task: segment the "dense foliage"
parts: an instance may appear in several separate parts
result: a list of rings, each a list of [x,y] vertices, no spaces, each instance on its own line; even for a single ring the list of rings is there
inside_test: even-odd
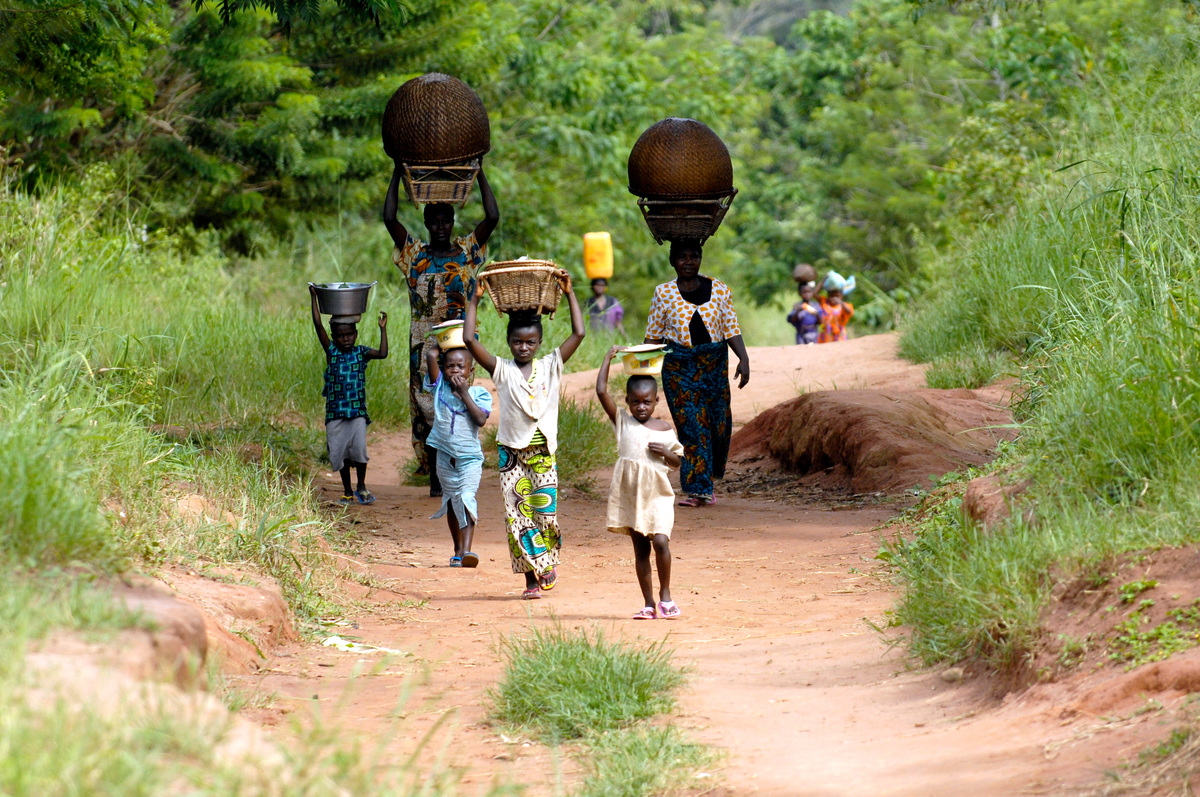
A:
[[[909,357],[934,363],[931,375],[947,387],[988,381],[1004,372],[1021,377],[1017,413],[1024,429],[1008,460],[1009,478],[1031,480],[1026,500],[1034,513],[993,534],[968,527],[955,507],[945,507],[891,552],[909,586],[899,618],[913,626],[916,650],[931,660],[981,655],[1001,665],[1022,666],[1039,643],[1038,620],[1056,580],[1077,572],[1104,583],[1123,554],[1143,548],[1196,543],[1200,519],[1195,460],[1200,441],[1200,300],[1196,254],[1200,249],[1196,204],[1199,147],[1200,21],[1184,6],[1167,6],[1127,27],[1124,71],[1083,90],[1063,112],[1069,121],[1045,166],[1030,170],[1037,189],[1025,194],[1012,218],[967,242],[935,265],[936,279],[902,344]]]
[[[666,274],[665,253],[651,242],[625,185],[625,157],[641,129],[669,114],[707,121],[730,144],[741,194],[709,253],[709,268],[764,301],[784,288],[795,261],[817,261],[865,275],[900,300],[923,286],[920,266],[963,225],[1007,213],[1032,160],[1045,150],[1065,95],[1104,63],[1118,68],[1126,14],[1152,14],[1161,3],[1102,0],[1023,6],[1001,17],[929,6],[916,24],[908,0],[870,0],[844,13],[846,4],[801,0],[548,2],[527,0],[482,3],[418,0],[395,3],[186,5],[155,0],[91,0],[82,4],[21,0],[0,13],[0,147],[30,187],[76,176],[89,162],[106,161],[155,227],[217,231],[227,253],[255,253],[316,226],[367,225],[359,243],[383,260],[388,246],[375,221],[391,167],[377,139],[381,111],[396,85],[431,69],[455,74],[477,89],[491,112],[494,144],[487,164],[503,213],[494,255],[548,254],[573,263],[582,231],[612,230],[629,296]],[[891,302],[881,300],[865,320],[888,322]],[[407,209],[406,221],[419,231],[419,216]]]

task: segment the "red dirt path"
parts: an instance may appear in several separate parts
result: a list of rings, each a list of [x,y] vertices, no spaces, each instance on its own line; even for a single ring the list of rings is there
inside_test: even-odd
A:
[[[281,696],[274,707],[249,714],[268,725],[318,704],[322,714],[383,741],[389,753],[406,751],[437,722],[449,719],[426,761],[462,768],[465,793],[479,793],[495,781],[536,784],[534,794],[564,793],[579,775],[559,754],[523,740],[505,740],[487,724],[485,691],[497,683],[503,665],[496,646],[502,636],[557,619],[569,627],[598,628],[617,639],[667,639],[679,663],[692,668],[676,721],[696,738],[725,750],[726,758],[713,779],[697,779],[696,792],[730,795],[859,795],[1060,794],[1100,779],[1104,770],[1165,731],[1150,712],[1119,720],[1063,712],[1054,683],[997,703],[984,680],[947,681],[938,672],[920,671],[871,627],[884,624],[897,595],[874,561],[882,524],[901,507],[894,503],[836,505],[721,494],[717,507],[679,511],[673,539],[673,591],[685,614],[677,621],[635,622],[627,619],[640,604],[628,540],[603,530],[605,473],[596,474],[600,496],[564,490],[559,507],[565,542],[559,585],[544,601],[521,602],[522,578],[509,572],[495,474],[487,471],[480,491],[479,570],[449,569],[449,537],[443,522],[425,520],[438,504],[422,488],[397,485],[396,470],[408,452],[403,435],[372,438],[371,485],[380,501],[352,512],[366,542],[355,564],[376,586],[361,589],[361,610],[346,617],[345,635],[408,653],[379,672],[350,678],[377,659],[301,643],[286,647],[254,683]],[[899,391],[923,388],[922,370],[896,359],[894,336],[878,336],[818,347],[752,349],[752,386],[735,395],[735,423],[812,387],[868,387]],[[572,376],[571,389],[588,396],[593,372]],[[401,609],[395,601],[428,600],[422,608]],[[399,722],[390,716],[410,688]],[[341,492],[330,478],[324,495],[332,499]]]

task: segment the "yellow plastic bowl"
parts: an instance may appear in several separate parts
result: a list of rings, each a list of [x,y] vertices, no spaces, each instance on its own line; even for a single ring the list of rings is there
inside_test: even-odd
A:
[[[458,348],[465,348],[463,333],[464,325],[463,320],[443,322],[437,325],[430,330],[436,336],[439,347],[443,350]]]
[[[623,355],[622,360],[625,372],[630,376],[639,375],[659,376],[661,374],[665,357],[665,353],[647,360],[640,360],[633,354],[627,353]]]

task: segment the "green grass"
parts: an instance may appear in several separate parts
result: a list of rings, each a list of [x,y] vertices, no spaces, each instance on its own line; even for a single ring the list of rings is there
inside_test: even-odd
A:
[[[32,674],[21,671],[19,660],[8,659],[0,669],[0,793],[13,797],[63,797],[102,794],[144,796],[171,794],[267,796],[282,794],[351,794],[369,797],[438,797],[460,793],[457,774],[418,763],[418,759],[394,760],[384,750],[386,743],[363,739],[316,716],[293,723],[286,750],[271,744],[247,745],[231,737],[233,717],[213,705],[201,707],[190,696],[175,694],[147,700],[117,692],[102,708],[64,698],[55,700],[44,676],[35,688]],[[486,795],[512,794],[517,792],[493,786]]]
[[[500,683],[490,694],[492,723],[526,734],[552,745],[571,743],[587,775],[574,794],[578,797],[650,797],[674,794],[705,783],[696,776],[717,757],[708,747],[691,742],[678,728],[650,723],[674,709],[674,693],[684,684],[685,673],[671,662],[671,654],[662,641],[636,644],[608,641],[601,631],[569,630],[556,622],[548,628],[533,627],[525,636],[504,638],[501,649],[507,663]]]
[[[684,683],[684,673],[672,664],[669,650],[661,643],[647,643],[640,647],[606,641],[602,632],[573,631],[556,624],[548,629],[533,628],[526,636],[506,639],[502,649],[507,662],[500,685],[491,693],[493,721],[528,732],[550,743],[583,738],[586,734],[630,726],[637,721],[670,711],[674,705],[673,692]]]
[[[907,317],[901,351],[908,357],[934,363],[929,380],[939,386],[971,385],[1011,369],[1021,380],[1014,411],[1024,430],[1012,453],[1012,465],[1033,482],[1026,499],[1037,515],[1032,526],[1019,518],[989,536],[963,526],[952,504],[918,524],[912,545],[898,545],[896,561],[906,591],[897,616],[911,625],[914,651],[930,661],[977,655],[1002,667],[1023,661],[1040,632],[1037,619],[1051,592],[1051,571],[1067,578],[1125,550],[1200,542],[1200,483],[1195,478],[1195,453],[1200,447],[1200,286],[1197,282],[1200,220],[1195,211],[1195,187],[1200,184],[1200,70],[1190,55],[1200,41],[1200,27],[1194,21],[1165,26],[1149,39],[1127,41],[1128,73],[1098,80],[1080,92],[1057,154],[1012,216],[948,253],[934,269],[937,279],[916,315]]]
[[[703,770],[717,761],[712,749],[691,741],[674,726],[659,727],[645,726],[633,730],[601,733],[588,738],[588,757],[584,765],[587,774],[583,783],[573,794],[577,797],[629,797],[635,795],[667,795],[681,793],[694,793],[699,788],[712,783],[712,774]]]

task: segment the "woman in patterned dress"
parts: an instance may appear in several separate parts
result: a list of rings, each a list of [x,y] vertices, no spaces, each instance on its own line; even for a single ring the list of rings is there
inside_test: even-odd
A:
[[[468,236],[452,237],[455,219],[454,206],[441,203],[425,204],[424,223],[429,235],[428,242],[412,236],[397,218],[398,194],[402,167],[396,165],[386,196],[382,217],[395,245],[392,260],[407,281],[411,311],[409,357],[409,395],[412,424],[412,443],[418,462],[417,474],[430,474],[430,496],[440,497],[442,492],[433,464],[437,457],[426,444],[433,418],[432,394],[423,391],[423,382],[428,373],[425,353],[426,335],[433,326],[444,321],[463,318],[468,299],[475,291],[475,276],[487,257],[487,241],[499,222],[498,207],[482,168],[477,175],[485,217]]]
[[[650,307],[645,342],[669,344],[670,352],[663,363],[662,382],[668,405],[685,452],[680,474],[681,485],[686,497],[679,501],[679,506],[696,507],[715,503],[713,480],[723,478],[732,430],[728,374],[728,349],[732,348],[739,360],[735,372],[741,389],[750,378],[749,359],[740,331],[729,288],[723,282],[701,275],[702,247],[696,238],[671,241],[669,258],[678,279],[656,286]]]

